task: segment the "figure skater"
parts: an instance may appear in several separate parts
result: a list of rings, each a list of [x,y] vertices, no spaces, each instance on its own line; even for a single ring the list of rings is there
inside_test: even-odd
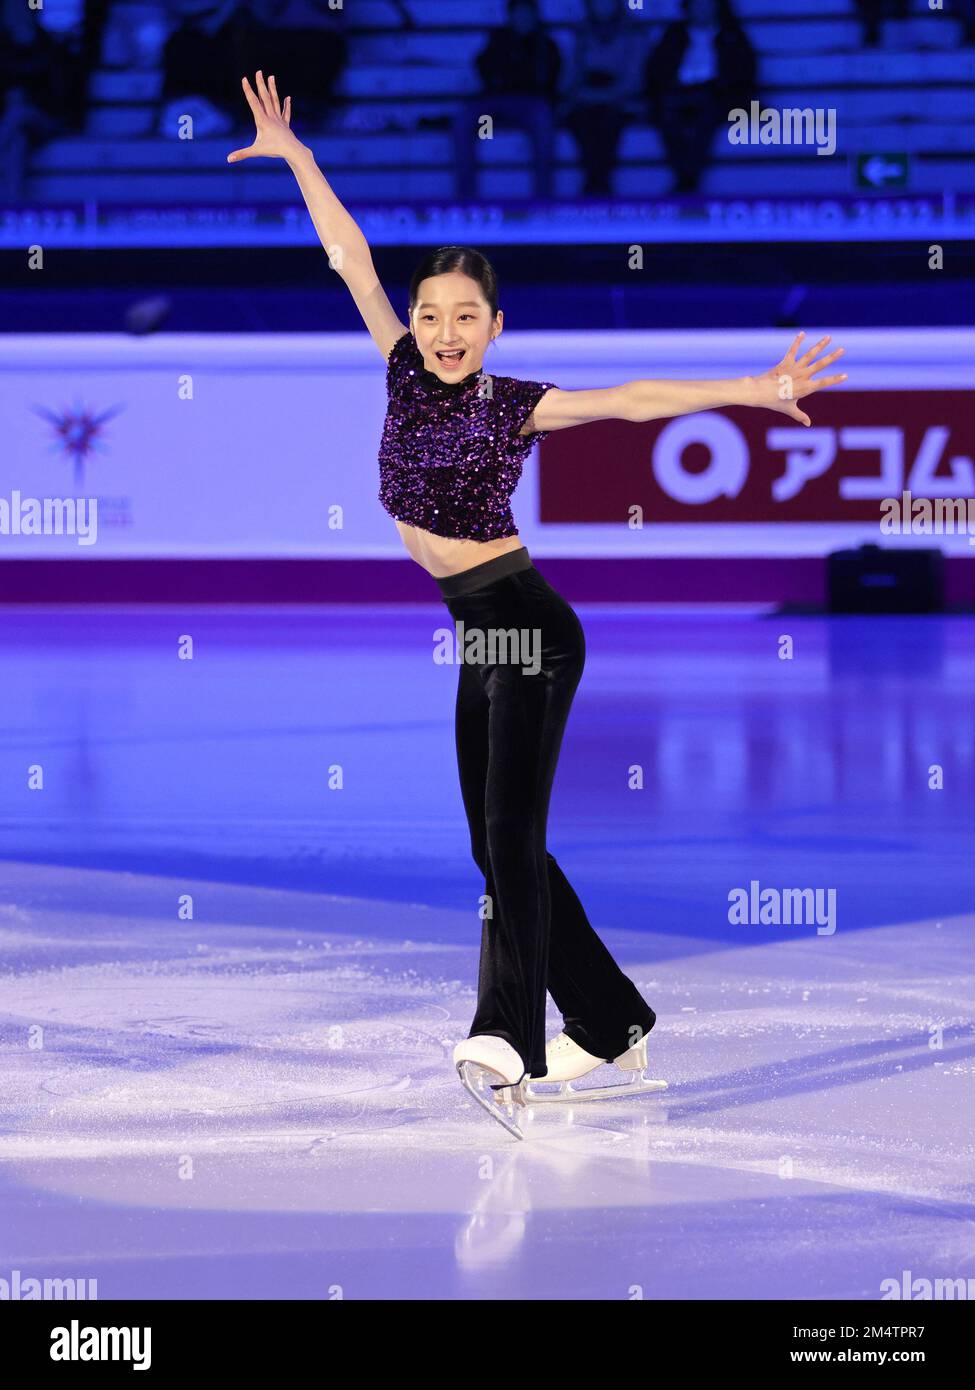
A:
[[[469,247],[443,247],[425,256],[411,277],[408,326],[399,320],[377,277],[368,243],[290,126],[291,97],[280,102],[274,78],[257,71],[254,89],[245,76],[241,84],[257,126],[253,144],[228,154],[228,163],[256,156],[282,157],[293,171],[330,262],[343,278],[387,366],[388,406],[380,448],[380,502],[395,521],[408,553],[435,578],[447,609],[466,636],[481,634],[483,649],[461,660],[454,727],[460,779],[474,859],[486,882],[476,1010],[468,1038],[454,1048],[454,1061],[466,1089],[513,1134],[524,1138],[514,1109],[536,1099],[561,1099],[573,1092],[568,1084],[609,1061],[636,1080],[586,1094],[658,1089],[666,1083],[647,1080],[647,1038],[657,1016],[607,950],[546,843],[547,812],[560,745],[585,658],[584,631],[574,610],[535,568],[513,522],[509,500],[531,446],[552,431],[606,418],[646,421],[732,405],[763,406],[810,425],[797,401],[847,376],[814,377],[841,355],[841,347],[820,358],[828,337],[797,357],[804,334],[799,334],[780,363],[762,376],[727,380],[636,380],[598,389],[565,390],[552,383],[488,374],[484,354],[504,327],[494,272],[484,256]],[[534,633],[539,658],[532,664],[524,650],[500,652],[497,637]],[[564,1018],[563,1031],[545,1047],[546,989]]]

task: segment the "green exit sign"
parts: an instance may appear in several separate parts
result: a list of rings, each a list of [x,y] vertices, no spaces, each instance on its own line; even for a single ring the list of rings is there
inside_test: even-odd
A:
[[[873,153],[856,155],[855,164],[855,179],[857,187],[880,191],[905,188],[908,182],[909,162],[907,153]]]

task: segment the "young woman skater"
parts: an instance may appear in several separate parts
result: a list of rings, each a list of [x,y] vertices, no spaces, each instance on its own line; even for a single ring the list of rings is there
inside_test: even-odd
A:
[[[380,501],[394,519],[409,554],[435,578],[449,613],[465,630],[534,632],[539,661],[501,660],[488,646],[483,663],[461,661],[455,727],[460,779],[475,861],[484,876],[487,907],[481,938],[477,1007],[468,1038],[453,1051],[463,1085],[512,1133],[523,1138],[514,1110],[528,1101],[573,1095],[567,1084],[610,1060],[635,1081],[582,1095],[661,1088],[645,1076],[648,1037],[656,1016],[592,929],[580,902],[546,845],[546,820],[557,757],[585,656],[584,632],[574,611],[533,565],[514,525],[508,501],[533,442],[552,431],[607,417],[643,422],[732,404],[765,406],[809,425],[796,400],[845,378],[844,374],[812,380],[843,351],[814,360],[829,338],[797,357],[801,333],[783,360],[765,376],[721,381],[631,381],[603,389],[561,390],[552,383],[482,374],[485,352],[504,326],[494,273],[484,257],[470,248],[446,247],[427,255],[411,277],[408,326],[399,321],[377,277],[366,239],[290,128],[290,98],[279,101],[274,78],[257,72],[255,86],[241,83],[258,128],[253,145],[229,154],[229,163],[255,156],[281,156],[293,170],[320,238],[352,296],[387,366],[388,407],[380,450]],[[564,1017],[564,1031],[545,1047],[546,989]],[[530,1086],[531,1077],[560,1084],[554,1097]]]

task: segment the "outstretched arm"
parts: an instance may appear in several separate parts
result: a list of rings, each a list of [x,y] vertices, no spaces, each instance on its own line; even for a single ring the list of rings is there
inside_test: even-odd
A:
[[[812,425],[808,416],[798,407],[797,401],[819,390],[847,379],[846,372],[813,380],[817,373],[843,355],[843,347],[816,361],[816,354],[830,342],[828,335],[800,357],[795,356],[805,334],[800,332],[782,360],[765,375],[721,380],[637,380],[602,389],[569,391],[553,388],[542,397],[522,433],[557,430],[581,423],[613,418],[640,422],[683,415],[732,405],[765,407],[788,415],[806,426]]]
[[[255,119],[256,135],[251,146],[233,151],[226,157],[229,164],[257,156],[283,158],[294,173],[321,242],[329,257],[329,263],[346,283],[370,333],[383,355],[387,357],[395,342],[408,330],[398,319],[376,274],[369,246],[360,228],[335,194],[318,168],[312,150],[300,142],[290,128],[291,96],[280,103],[273,75],[265,82],[262,71],[257,71],[255,93],[246,77],[242,79],[243,91]]]

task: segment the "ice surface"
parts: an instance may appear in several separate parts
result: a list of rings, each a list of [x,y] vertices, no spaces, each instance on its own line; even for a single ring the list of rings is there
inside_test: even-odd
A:
[[[347,1297],[626,1298],[639,1285],[647,1297],[878,1297],[882,1277],[975,1277],[972,1136],[974,1034],[970,917],[683,955],[675,937],[606,931],[606,940],[659,1015],[651,1042],[652,1070],[671,1084],[663,1095],[535,1108],[523,1121],[527,1140],[515,1141],[463,1092],[449,1057],[473,1015],[476,950],[468,916],[394,904],[208,883],[179,884],[214,913],[179,923],[171,880],[8,863],[0,903],[3,1266],[27,1274],[97,1278],[99,1297],[323,1297],[337,1283]],[[369,920],[396,911],[403,940],[369,935]],[[455,946],[423,939],[430,917]],[[294,923],[293,929],[253,925],[255,919]]]
[[[431,637],[446,615],[436,603],[395,610],[296,608],[0,609],[0,1274],[96,1278],[100,1297],[328,1298],[337,1285],[348,1298],[560,1299],[848,1297],[877,1300],[883,1279],[968,1277],[975,1298],[975,984],[975,769],[973,624],[963,617],[871,620],[582,609],[588,653],[554,787],[548,839],[601,935],[659,1015],[649,1053],[667,1092],[612,1101],[536,1106],[516,1141],[462,1090],[449,1055],[474,1016],[479,892],[455,771],[452,720],[457,671],[432,664]],[[838,930],[729,924],[727,891],[750,882],[837,890]],[[194,635],[194,662],[176,660],[177,636]],[[43,766],[44,790],[27,790],[27,768]],[[780,634],[794,638],[795,660],[778,659]],[[177,916],[182,894],[193,895],[193,921]],[[633,763],[644,769],[642,791],[627,785]],[[344,770],[342,791],[328,788],[329,767]]]

